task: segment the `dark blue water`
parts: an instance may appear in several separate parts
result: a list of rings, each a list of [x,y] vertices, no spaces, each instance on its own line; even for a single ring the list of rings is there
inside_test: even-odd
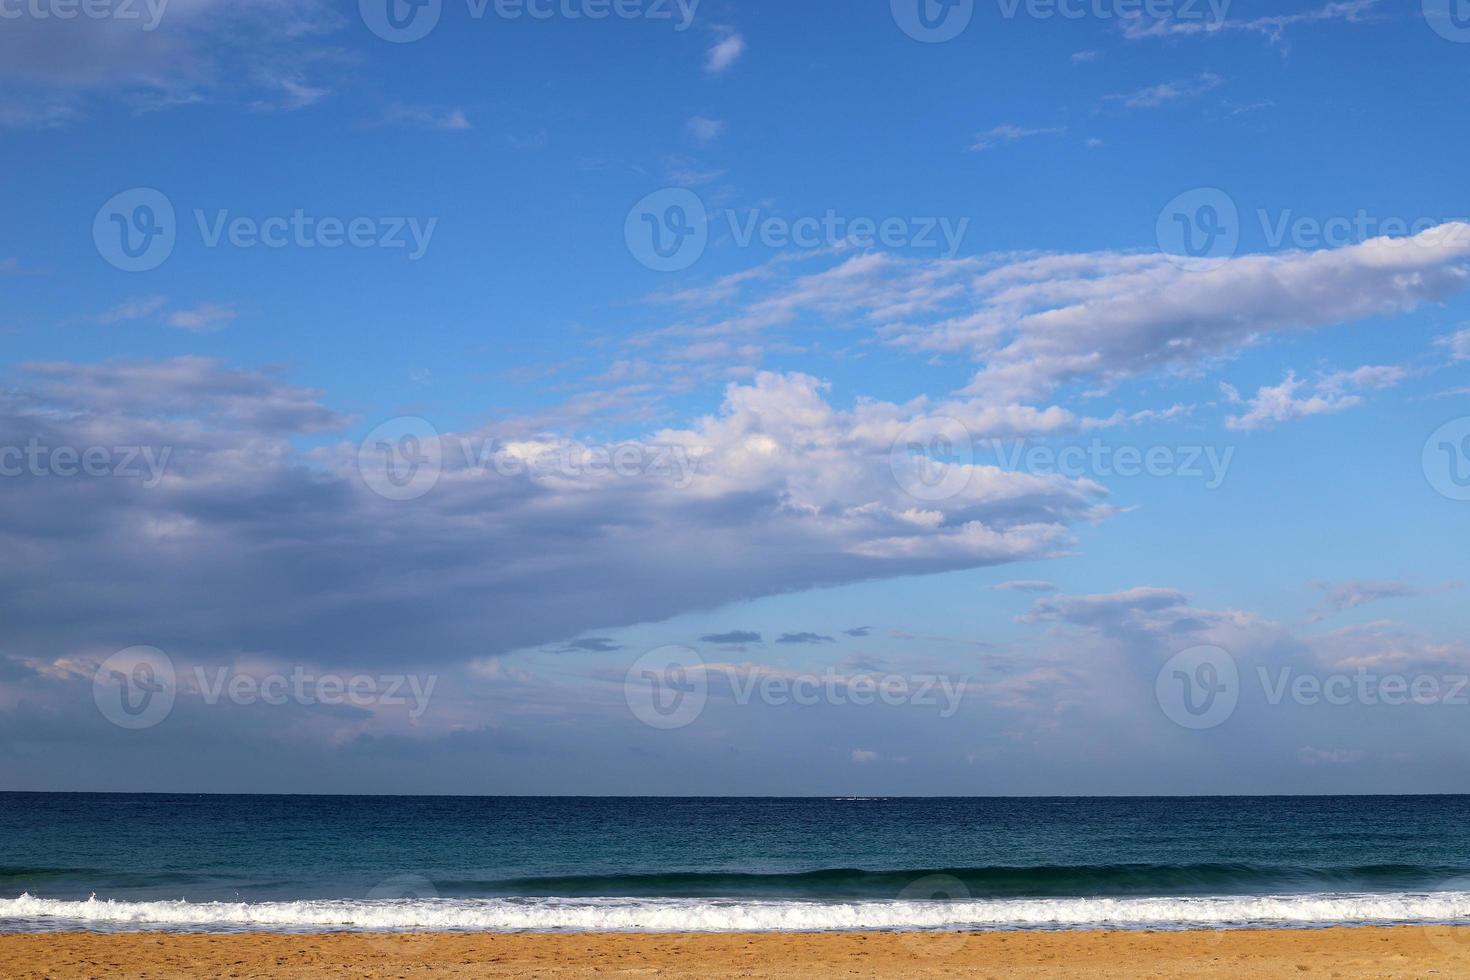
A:
[[[309,900],[460,900],[455,909],[502,898],[529,908],[535,899],[671,899],[863,903],[918,898],[988,900],[1131,897],[1418,894],[1470,887],[1470,797],[1066,799],[687,799],[209,796],[0,793],[0,901],[26,895],[39,899],[275,903]]]

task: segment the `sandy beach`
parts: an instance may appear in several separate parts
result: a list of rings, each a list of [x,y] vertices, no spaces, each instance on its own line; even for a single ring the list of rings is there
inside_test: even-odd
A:
[[[0,974],[8,978],[339,977],[393,978],[416,977],[568,977],[745,978],[783,980],[790,978],[935,977],[1206,978],[1326,976],[1339,978],[1452,976],[1470,973],[1470,928],[1401,927],[1304,930],[1208,932],[1052,932],[943,934],[881,933],[643,935],[621,934],[352,934],[292,935],[258,934],[65,933],[0,935]]]

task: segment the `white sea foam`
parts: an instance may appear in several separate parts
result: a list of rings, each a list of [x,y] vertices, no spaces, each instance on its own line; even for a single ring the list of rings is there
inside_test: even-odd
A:
[[[1208,897],[1003,899],[946,902],[874,901],[841,903],[704,899],[606,898],[331,900],[242,903],[168,901],[60,900],[29,896],[0,900],[0,929],[33,928],[264,930],[681,931],[748,931],[1124,928],[1238,927],[1470,921],[1470,890],[1426,893],[1357,893]]]

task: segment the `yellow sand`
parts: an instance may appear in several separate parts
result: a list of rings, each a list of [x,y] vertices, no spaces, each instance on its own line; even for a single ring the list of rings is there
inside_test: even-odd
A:
[[[768,978],[772,980],[961,977],[1155,978],[1370,977],[1470,977],[1470,928],[1401,927],[1308,930],[1197,932],[698,934],[430,934],[220,935],[52,933],[0,935],[0,978],[130,977],[443,978],[676,978]]]

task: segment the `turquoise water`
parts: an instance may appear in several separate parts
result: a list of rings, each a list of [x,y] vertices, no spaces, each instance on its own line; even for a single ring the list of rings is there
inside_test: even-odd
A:
[[[867,928],[919,928],[1320,924],[1361,921],[1457,921],[1470,915],[1470,797],[1091,799],[637,799],[0,794],[0,928]]]

